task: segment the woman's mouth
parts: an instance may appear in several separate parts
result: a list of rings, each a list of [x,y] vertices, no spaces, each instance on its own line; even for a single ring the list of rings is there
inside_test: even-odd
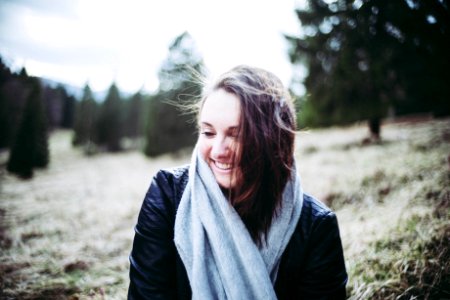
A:
[[[225,171],[231,170],[232,168],[232,164],[228,163],[223,163],[215,161],[214,160],[214,165],[219,169]]]

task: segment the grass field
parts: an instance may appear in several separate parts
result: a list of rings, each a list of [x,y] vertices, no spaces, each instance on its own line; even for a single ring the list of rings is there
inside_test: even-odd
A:
[[[383,126],[382,143],[365,145],[362,141],[367,133],[367,127],[356,125],[350,127],[303,131],[298,134],[296,155],[304,189],[335,209],[339,221],[349,277],[348,290],[349,299],[450,299],[450,119],[416,122],[389,123]],[[23,181],[5,172],[4,165],[0,167],[0,299],[125,299],[128,285],[128,258],[134,233],[133,229],[142,200],[152,177],[159,169],[188,163],[188,156],[164,156],[151,160],[136,152],[97,155],[88,157],[70,146],[71,132],[57,131],[51,135],[51,165],[46,169],[37,171],[32,180]],[[6,154],[0,155],[0,162],[5,163]]]

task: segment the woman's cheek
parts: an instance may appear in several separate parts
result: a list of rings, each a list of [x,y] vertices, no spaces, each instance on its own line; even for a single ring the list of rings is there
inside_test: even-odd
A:
[[[198,143],[199,150],[200,154],[205,161],[207,161],[208,156],[209,158],[210,147],[208,144],[208,140],[206,139],[201,135],[199,138]]]

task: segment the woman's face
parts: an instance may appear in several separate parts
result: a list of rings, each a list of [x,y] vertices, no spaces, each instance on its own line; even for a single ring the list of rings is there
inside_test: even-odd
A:
[[[211,169],[220,187],[228,189],[235,187],[239,172],[238,163],[234,160],[237,154],[239,148],[238,137],[240,115],[241,111],[239,98],[236,95],[229,93],[222,89],[219,89],[212,92],[206,99],[201,110],[199,119],[200,133],[198,144],[200,153]]]

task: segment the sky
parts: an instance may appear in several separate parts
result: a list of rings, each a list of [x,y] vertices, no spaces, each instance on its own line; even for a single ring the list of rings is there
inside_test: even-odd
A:
[[[175,38],[187,30],[192,36],[209,72],[215,76],[239,64],[253,65],[273,72],[288,86],[294,70],[288,59],[288,45],[282,34],[300,35],[301,28],[295,14],[295,8],[301,6],[305,0],[231,0],[223,1],[209,0],[23,0],[0,0],[0,55],[14,71],[25,67],[30,75],[43,77],[82,88],[88,82],[93,91],[105,91],[114,81],[122,92],[133,93],[141,89],[150,92],[156,91],[158,84],[157,74],[162,62],[168,55],[168,47]]]

